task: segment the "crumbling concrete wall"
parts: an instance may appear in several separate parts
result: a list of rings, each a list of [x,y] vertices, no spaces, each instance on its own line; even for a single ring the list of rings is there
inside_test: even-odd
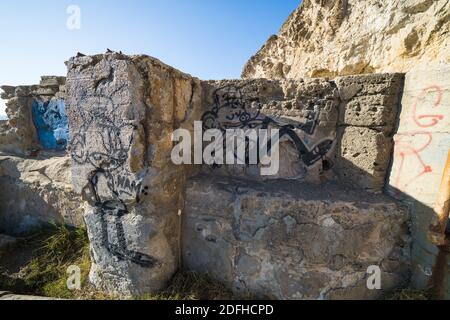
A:
[[[71,179],[70,160],[69,156],[52,154],[35,158],[25,158],[10,154],[0,154],[0,197],[0,232],[15,235],[25,234],[50,222],[58,222],[73,226],[84,226],[82,201],[80,195],[74,192]]]
[[[384,187],[390,163],[393,146],[393,135],[397,124],[404,74],[381,74],[340,77],[335,80],[339,89],[341,99],[338,138],[339,143],[336,158],[336,171],[341,181],[355,185],[367,191],[380,193]]]
[[[239,292],[250,291],[260,297],[292,299],[375,298],[407,282],[409,277],[409,255],[408,210],[396,201],[376,193],[381,193],[390,162],[403,79],[401,74],[351,76],[335,79],[200,81],[149,57],[108,53],[94,56],[78,56],[68,61],[67,94],[60,78],[44,78],[41,86],[6,88],[4,94],[9,100],[10,121],[3,137],[3,150],[0,159],[0,185],[7,191],[1,197],[0,227],[18,233],[41,221],[54,220],[79,225],[82,215],[90,238],[92,265],[90,280],[98,289],[123,296],[138,295],[162,289],[180,266],[199,272],[205,272]],[[174,130],[184,127],[193,135],[195,121],[202,121],[204,129],[254,129],[275,128],[280,130],[280,171],[274,176],[261,176],[259,165],[175,165],[171,158]],[[383,291],[370,291],[366,286],[367,268],[372,265],[380,266]],[[67,133],[65,118],[59,115],[67,109],[69,129]],[[16,136],[21,129],[24,138]]]
[[[318,183],[332,166],[332,160],[336,143],[336,128],[338,117],[339,98],[336,85],[330,81],[316,79],[292,81],[275,81],[263,79],[246,81],[235,80],[229,81],[203,82],[203,93],[202,108],[204,112],[201,119],[204,129],[220,129],[224,136],[227,129],[278,129],[280,141],[280,170],[276,175],[260,176],[260,165],[234,165],[208,166],[204,172],[216,175],[221,174],[260,180],[265,179],[292,179]]]
[[[91,244],[92,267],[89,280],[99,289],[122,295],[137,295],[157,291],[163,288],[178,268],[180,263],[180,218],[179,213],[183,206],[184,169],[171,163],[170,157],[172,149],[171,133],[178,127],[192,128],[201,92],[199,81],[174,69],[146,56],[129,57],[121,54],[112,53],[98,56],[73,58],[68,62],[67,93],[67,108],[70,124],[72,171],[73,183],[76,191],[82,194],[86,204],[85,219]]]
[[[258,166],[208,166],[188,181],[183,224],[183,262],[187,268],[210,275],[227,284],[237,293],[250,292],[260,297],[292,299],[377,298],[395,288],[407,284],[409,277],[409,263],[408,210],[388,197],[370,193],[381,193],[389,167],[403,81],[401,73],[344,77],[331,81],[320,79],[279,81],[262,79],[235,81],[206,82],[203,86],[203,125],[205,129],[256,128],[280,128],[280,173],[274,176],[260,176]],[[372,265],[379,266],[382,273],[382,290],[369,290],[366,285],[367,268]]]
[[[2,86],[3,93],[1,97],[6,100],[6,112],[8,116],[8,122],[1,127],[0,136],[0,151],[24,155],[27,156],[32,154],[41,149],[64,149],[66,143],[67,121],[64,111],[65,77],[43,76],[39,85],[12,87],[14,86]]]
[[[450,145],[450,79],[448,75],[450,71],[450,65],[443,65],[439,64],[420,67],[406,74],[399,127],[395,137],[395,149],[392,168],[389,180],[389,188],[390,194],[410,204],[412,215],[412,229],[414,242],[412,254],[413,272],[413,283],[420,288],[424,288],[429,285],[438,252],[438,248],[430,242],[427,236],[431,220],[434,216],[433,209],[435,203]],[[450,295],[449,284],[445,285],[448,291],[447,295]],[[442,281],[449,281],[448,277]]]
[[[362,148],[355,139],[348,139],[345,146],[361,147],[363,162],[341,156],[335,151],[344,146],[339,132],[352,128],[370,130],[387,140],[395,122],[401,75],[385,75],[341,79],[337,82],[324,80],[272,81],[268,80],[202,82],[146,56],[130,57],[115,53],[73,58],[68,62],[67,101],[71,141],[69,147],[72,160],[72,178],[75,189],[85,200],[85,219],[91,243],[93,267],[89,278],[99,289],[123,295],[131,295],[157,291],[163,287],[183,261],[185,267],[201,272],[208,272],[237,291],[249,290],[260,296],[295,299],[299,298],[374,297],[385,291],[371,292],[366,289],[367,267],[372,264],[381,266],[384,290],[392,289],[408,280],[408,214],[405,208],[383,196],[370,195],[367,191],[378,191],[389,162],[389,146],[378,145],[378,137]],[[193,133],[194,121],[203,121],[203,129],[254,128],[275,127],[282,132],[281,169],[269,184],[252,166],[175,166],[170,158],[173,144],[171,137],[176,128],[184,128]],[[352,103],[370,109],[370,120],[359,114],[350,116]],[[356,173],[364,170],[364,178],[345,177],[344,172],[354,169]]]
[[[264,177],[259,176],[259,166],[208,166],[202,173],[220,174],[258,179],[293,179],[315,183],[338,179],[343,183],[357,186],[370,192],[382,192],[388,171],[393,147],[393,135],[396,126],[403,81],[403,74],[378,74],[341,77],[331,81],[322,79],[274,80],[261,79],[208,82],[203,82],[203,109],[207,111],[202,115],[204,129],[219,129],[224,133],[226,129],[275,128],[280,129],[280,172],[276,175]]]
[[[10,118],[0,126],[0,188],[2,192],[0,196],[0,231],[10,234],[23,234],[31,231],[49,222],[58,222],[76,226],[84,225],[82,214],[81,197],[74,192],[71,181],[70,160],[64,151],[67,142],[68,122],[64,110],[65,88],[65,77],[43,76],[39,85],[14,87],[10,86],[2,86],[3,93],[1,98],[8,99],[6,112]]]
[[[284,180],[268,184],[207,176],[200,176],[190,180],[186,194],[186,204],[183,228],[183,254],[185,266],[193,270],[208,274],[232,287],[234,291],[244,295],[249,292],[258,297],[284,299],[351,299],[378,298],[390,290],[406,284],[409,278],[409,243],[407,222],[409,218],[407,210],[386,196],[370,195],[355,188],[346,188],[339,184],[313,185]],[[368,290],[367,285],[367,268],[372,265],[380,266],[382,290]]]

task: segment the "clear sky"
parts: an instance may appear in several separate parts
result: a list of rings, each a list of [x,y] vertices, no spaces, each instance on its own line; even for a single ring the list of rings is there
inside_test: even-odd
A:
[[[2,34],[0,38],[0,84],[18,85],[38,83],[40,75],[65,75],[66,71],[64,61],[77,53],[92,54],[105,52],[107,48],[129,54],[147,54],[158,58],[168,64],[202,79],[238,78],[245,63],[264,43],[270,35],[276,34],[289,15],[299,4],[299,0],[96,0],[57,0],[0,1],[0,29]],[[71,5],[77,5],[81,11],[81,29],[69,30],[67,23],[69,16],[66,9]],[[4,105],[0,100],[0,115],[4,113]]]

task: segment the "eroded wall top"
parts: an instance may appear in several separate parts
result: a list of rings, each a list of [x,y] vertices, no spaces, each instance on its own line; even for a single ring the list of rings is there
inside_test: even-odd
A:
[[[27,155],[36,155],[39,150],[65,150],[68,139],[68,121],[65,112],[65,77],[47,76],[43,76],[39,85],[25,86],[2,86],[2,99],[6,99],[6,112],[8,116],[8,121],[4,122],[0,128],[0,150],[3,151]]]

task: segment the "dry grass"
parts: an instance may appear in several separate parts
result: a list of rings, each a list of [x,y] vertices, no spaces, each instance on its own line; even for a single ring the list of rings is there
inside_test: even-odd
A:
[[[230,300],[236,297],[224,286],[214,281],[206,275],[201,275],[188,271],[180,271],[171,280],[168,287],[159,294],[153,295],[146,295],[135,298],[138,300]]]
[[[26,261],[24,265],[17,266],[20,270],[13,274],[7,272],[3,270],[0,280],[0,285],[2,289],[19,293],[40,295],[61,298],[76,298],[77,294],[73,291],[67,289],[66,281],[67,277],[67,268],[71,265],[76,265],[80,267],[82,279],[86,279],[90,268],[87,233],[85,229],[72,228],[62,225],[55,224],[38,231],[31,236],[21,241],[21,242],[10,255],[20,254],[27,251],[31,258]],[[82,284],[85,285],[87,281]]]
[[[430,300],[430,294],[428,291],[424,290],[416,290],[409,288],[404,288],[406,289],[397,290],[388,295],[385,299],[388,300]]]
[[[51,227],[37,232],[32,236],[24,240],[10,255],[16,255],[28,251],[34,255],[20,269],[16,274],[9,274],[4,270],[0,270],[0,288],[19,294],[28,294],[67,299],[100,300],[113,300],[119,298],[104,294],[93,289],[88,280],[88,276],[90,268],[89,245],[87,234],[85,229],[70,228],[63,225],[52,225]],[[200,275],[187,271],[180,271],[174,276],[165,290],[158,294],[136,297],[137,300],[226,300],[234,298],[233,294],[222,285],[214,281],[206,275]],[[75,291],[68,290],[66,282],[68,277],[67,269],[71,264],[79,267],[81,271],[81,290]]]

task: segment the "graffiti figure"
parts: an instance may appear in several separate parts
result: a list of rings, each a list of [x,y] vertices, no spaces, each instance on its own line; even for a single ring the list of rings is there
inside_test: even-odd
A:
[[[128,181],[128,178],[123,176],[123,167],[128,157],[128,152],[133,140],[134,126],[115,119],[114,114],[107,114],[103,108],[93,109],[89,115],[84,115],[84,122],[77,134],[75,134],[71,142],[71,155],[73,160],[80,164],[90,164],[94,169],[89,175],[87,188],[83,191],[84,195],[89,198],[96,208],[101,222],[101,242],[110,253],[122,260],[128,261],[147,268],[155,266],[158,262],[155,258],[143,253],[128,249],[122,219],[129,212],[123,196],[137,195],[140,186],[133,183],[124,184],[123,181]],[[108,217],[113,219],[112,229],[116,232],[117,244],[110,242],[108,228]],[[86,147],[87,139],[97,142],[96,149]],[[103,189],[100,193],[100,184],[103,180]]]
[[[275,128],[279,129],[279,138],[286,136],[293,142],[300,158],[306,166],[311,166],[326,156],[333,146],[333,140],[326,139],[309,148],[302,138],[297,134],[296,130],[300,130],[309,135],[313,135],[317,125],[320,112],[316,106],[310,110],[305,123],[288,124],[284,124],[277,120],[261,114],[262,105],[258,98],[254,98],[244,94],[244,86],[227,85],[216,90],[213,95],[214,103],[212,109],[203,114],[202,119],[204,130],[211,129],[220,129],[223,133],[228,129],[262,129]],[[272,144],[268,143],[269,149]]]

